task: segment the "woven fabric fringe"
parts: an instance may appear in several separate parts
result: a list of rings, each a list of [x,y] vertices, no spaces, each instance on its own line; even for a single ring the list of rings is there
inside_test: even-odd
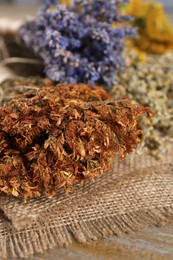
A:
[[[9,257],[26,257],[35,253],[44,251],[57,245],[68,246],[74,240],[84,243],[89,240],[96,240],[100,238],[115,235],[120,235],[124,233],[135,231],[150,225],[163,225],[173,221],[173,164],[172,143],[167,152],[162,160],[157,160],[145,154],[139,156],[133,154],[124,161],[115,160],[112,170],[108,173],[98,178],[93,182],[87,181],[83,186],[75,187],[75,192],[72,194],[68,194],[62,190],[59,190],[54,198],[50,199],[44,197],[37,199],[32,199],[24,204],[18,199],[10,197],[4,196],[0,198],[0,258]]]

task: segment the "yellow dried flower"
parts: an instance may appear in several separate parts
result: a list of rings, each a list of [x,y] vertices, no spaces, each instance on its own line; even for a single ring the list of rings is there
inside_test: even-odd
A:
[[[141,0],[132,0],[127,8],[125,12],[135,18],[133,25],[138,28],[139,35],[137,39],[132,40],[134,46],[136,46],[139,50],[151,53],[158,54],[162,54],[171,49],[173,49],[173,30],[165,14],[162,4],[149,0],[145,2]]]
[[[71,5],[72,4],[72,0],[60,0],[60,4]]]

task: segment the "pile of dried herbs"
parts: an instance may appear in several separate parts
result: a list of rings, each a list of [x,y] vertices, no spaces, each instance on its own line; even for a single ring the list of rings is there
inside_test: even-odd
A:
[[[39,196],[43,194],[51,196],[55,193],[56,189],[62,187],[69,191],[72,190],[73,184],[80,183],[85,179],[91,179],[109,170],[114,156],[117,155],[121,158],[125,158],[126,154],[132,152],[142,140],[143,132],[138,122],[141,116],[145,113],[151,114],[149,109],[142,106],[137,106],[133,104],[126,98],[121,99],[114,101],[109,100],[109,95],[101,88],[95,88],[85,85],[72,85],[60,84],[57,86],[47,86],[40,89],[32,88],[24,94],[18,96],[10,101],[6,101],[5,105],[0,107],[0,193],[16,196],[22,195],[25,198]]]

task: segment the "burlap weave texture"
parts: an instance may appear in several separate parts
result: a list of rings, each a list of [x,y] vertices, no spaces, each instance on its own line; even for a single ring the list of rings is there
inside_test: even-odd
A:
[[[44,197],[37,199],[32,199],[24,204],[19,199],[8,197],[0,197],[0,258],[11,256],[16,257],[26,257],[37,252],[41,252],[56,245],[69,245],[74,239],[84,243],[88,240],[94,240],[115,234],[120,235],[125,232],[129,232],[143,228],[149,225],[163,225],[173,220],[173,178],[172,143],[162,160],[157,160],[145,154],[141,155],[131,155],[124,161],[115,160],[113,167],[110,172],[98,178],[93,182],[86,182],[82,187],[75,187],[75,192],[72,194],[68,194],[61,190],[59,190],[54,198],[50,199]]]

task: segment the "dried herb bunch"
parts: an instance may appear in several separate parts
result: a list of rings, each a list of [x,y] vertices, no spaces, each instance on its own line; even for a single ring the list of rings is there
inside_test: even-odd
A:
[[[149,0],[145,1],[141,0],[131,0],[126,11],[126,13],[134,17],[134,21],[132,22],[133,26],[137,27],[139,33],[138,37],[132,40],[133,45],[137,47],[139,50],[155,54],[163,54],[168,51],[173,50],[173,31],[171,25],[168,20],[164,10],[163,4],[153,1]]]
[[[129,25],[119,25],[123,22],[132,18],[122,15],[121,7],[129,1],[125,0],[113,0],[109,1],[103,0],[74,0],[71,6],[67,6],[61,5],[58,0],[44,0],[40,11],[34,19],[23,24],[19,31],[20,36],[25,45],[33,49],[36,55],[42,59],[44,64],[46,76],[52,80],[59,83],[85,83],[93,85],[101,84],[106,88],[110,88],[115,83],[115,72],[120,70],[124,63],[123,55],[125,38],[132,37],[136,34],[136,30]]]
[[[129,65],[127,64],[126,66],[117,77],[116,83],[112,89],[111,89],[110,93],[115,100],[119,99],[123,96],[127,96],[138,104],[145,106],[150,107],[154,114],[153,121],[148,123],[148,127],[146,121],[145,123],[144,132],[147,125],[145,137],[143,139],[143,145],[146,147],[150,154],[156,157],[162,157],[168,147],[168,145],[173,138],[173,69],[173,52],[169,52],[163,55],[159,56],[149,55],[146,62],[138,62],[133,51],[127,51],[128,56],[127,57],[131,59]]]
[[[143,133],[137,121],[145,112],[150,114],[149,109],[139,106],[133,105],[129,100],[125,98],[115,101],[110,101],[107,93],[99,87],[95,88],[85,85],[73,85],[59,84],[58,86],[50,87],[44,87],[40,90],[34,89],[21,96],[10,101],[3,107],[0,107],[0,193],[16,196],[22,195],[25,199],[29,197],[36,197],[44,194],[48,196],[52,196],[58,187],[63,187],[70,192],[74,183],[79,183],[86,179],[91,179],[102,174],[110,169],[113,158],[116,153],[123,159],[126,155],[134,150],[141,141]]]

